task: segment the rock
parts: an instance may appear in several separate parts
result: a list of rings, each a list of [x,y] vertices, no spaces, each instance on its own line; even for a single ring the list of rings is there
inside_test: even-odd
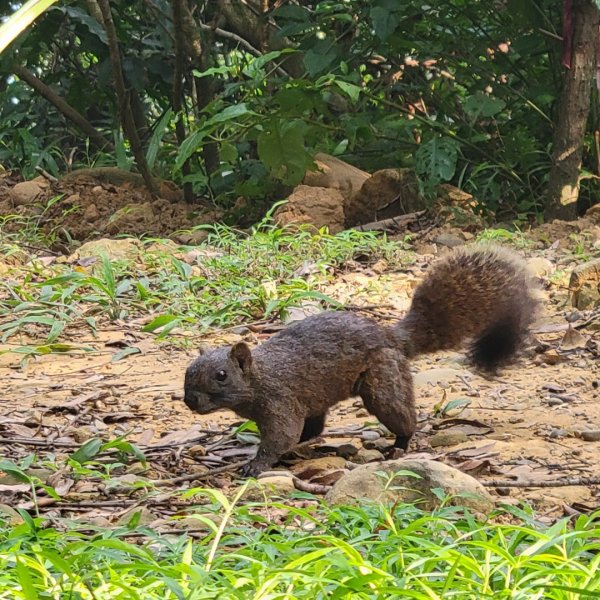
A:
[[[472,477],[452,467],[436,461],[424,459],[399,459],[381,463],[369,464],[358,467],[342,477],[325,496],[325,500],[331,504],[346,504],[361,503],[367,500],[382,502],[418,503],[419,507],[428,511],[440,506],[440,500],[431,490],[441,488],[445,494],[451,496],[450,505],[465,506],[484,514],[490,513],[494,505],[491,497],[483,486]],[[410,471],[416,473],[420,478],[397,474],[390,484],[387,477],[380,476],[377,472],[383,472],[388,475],[394,475],[400,471]]]
[[[592,308],[600,303],[600,258],[578,266],[572,271],[569,284],[569,290],[571,294],[572,305],[580,310]]]
[[[88,242],[84,244],[74,253],[70,255],[67,262],[75,262],[87,258],[94,257],[99,258],[104,253],[109,259],[114,260],[124,259],[131,260],[137,258],[143,250],[143,246],[141,242],[132,238],[127,238],[114,240],[103,238],[98,240]]]
[[[549,260],[543,257],[535,257],[530,259],[527,263],[529,269],[533,274],[539,278],[549,276],[554,272],[555,268],[554,264]]]
[[[594,204],[596,205],[590,207],[585,213],[585,217],[596,223],[600,223],[600,204]]]
[[[381,436],[379,432],[375,430],[371,429],[368,429],[361,432],[361,439],[365,441],[373,441],[379,439]]]
[[[462,431],[442,431],[433,435],[429,440],[431,447],[453,446],[468,441],[468,435]]]
[[[376,172],[368,179],[364,183],[360,190],[345,204],[345,217],[346,227],[352,227],[412,212],[426,208],[425,202],[419,194],[416,176],[410,169],[385,169]]]
[[[368,440],[363,442],[363,448],[369,449],[373,449],[377,450],[381,452],[385,452],[387,450],[393,445],[392,441],[382,437],[379,438],[374,440]]]
[[[346,442],[341,443],[329,443],[319,447],[320,451],[325,452],[335,452],[336,455],[345,459],[350,458],[358,453],[358,448],[354,445],[350,443]]]
[[[178,242],[184,245],[199,245],[206,241],[209,235],[208,231],[199,229],[198,230],[181,233],[174,237]]]
[[[584,430],[580,432],[581,439],[588,442],[596,442],[600,441],[600,430]]]
[[[44,192],[44,186],[35,181],[26,181],[18,183],[9,190],[9,196],[14,206],[29,205],[34,203]]]
[[[352,461],[359,464],[364,464],[377,461],[382,461],[384,458],[383,454],[378,450],[374,449],[361,448],[353,458]]]
[[[362,407],[356,410],[355,416],[359,418],[365,417],[369,417],[371,415],[370,414],[366,408]]]
[[[270,472],[267,476],[261,476],[255,483],[250,485],[244,495],[244,499],[258,500],[265,500],[265,495],[271,498],[273,494],[286,495],[290,494],[295,488],[292,476],[289,472],[281,471],[279,475],[274,472]]]
[[[96,205],[92,203],[88,205],[84,212],[83,217],[82,217],[84,221],[91,222],[96,221],[100,216]],[[72,196],[80,196],[76,194]]]
[[[318,170],[314,171],[307,171],[302,183],[308,186],[335,189],[340,191],[346,202],[355,194],[358,192],[364,183],[371,175],[337,158],[327,154],[321,153],[315,154],[315,160]]]
[[[348,443],[344,443],[339,445],[336,449],[336,455],[341,457],[347,459],[357,454],[358,448],[352,444]]]
[[[291,469],[293,473],[298,475],[301,478],[307,478],[321,471],[343,469],[346,463],[345,459],[339,456],[327,456],[313,459],[303,460],[294,465]]]
[[[458,235],[447,232],[442,232],[436,237],[434,241],[436,244],[451,248],[457,247],[465,244],[465,239]]]
[[[344,229],[344,198],[339,190],[320,187],[313,187],[299,184],[288,198],[288,202],[277,209],[274,214],[274,221],[281,226],[292,224],[310,224],[318,228],[325,226],[329,228],[330,233],[338,233]]]

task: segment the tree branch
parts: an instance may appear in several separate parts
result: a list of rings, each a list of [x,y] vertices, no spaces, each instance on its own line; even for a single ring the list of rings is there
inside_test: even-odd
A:
[[[186,132],[183,120],[184,115],[182,99],[183,91],[183,81],[185,74],[185,63],[186,59],[185,44],[182,36],[184,35],[183,22],[183,2],[186,0],[172,0],[173,23],[175,54],[175,71],[173,75],[172,105],[177,117],[175,129],[179,147],[183,143],[186,137]],[[191,182],[184,181],[183,186],[184,198],[186,202],[191,203],[193,200],[193,188]],[[182,166],[182,173],[185,179],[191,172],[189,157]]]
[[[80,113],[59,96],[48,86],[25,67],[14,63],[11,67],[11,71],[54,106],[57,110],[78,127],[81,131],[87,135],[97,148],[108,151],[114,151],[114,145],[106,138]]]
[[[132,111],[129,92],[126,88],[123,74],[119,44],[110,7],[109,0],[96,0],[100,9],[103,20],[103,25],[107,34],[110,58],[117,97],[119,104],[119,116],[125,134],[130,142],[137,166],[149,191],[154,197],[158,192],[148,167]]]

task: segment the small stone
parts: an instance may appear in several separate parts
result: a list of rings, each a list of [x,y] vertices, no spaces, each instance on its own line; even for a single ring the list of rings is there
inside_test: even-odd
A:
[[[28,205],[36,201],[43,191],[42,186],[32,180],[18,183],[10,189],[9,196],[15,206]]]
[[[441,233],[435,238],[434,242],[439,245],[441,245],[449,248],[453,248],[459,246],[464,245],[465,240],[457,235],[449,233]]]
[[[596,442],[600,441],[600,430],[584,430],[580,432],[581,439],[582,439],[587,442]]]
[[[282,472],[282,475],[273,475],[266,477],[262,477],[257,480],[257,483],[262,490],[272,491],[281,494],[288,494],[295,489],[294,482],[291,474]]]
[[[357,454],[359,450],[357,447],[349,443],[339,445],[336,449],[336,455],[347,459]]]
[[[382,437],[375,440],[365,440],[363,443],[363,447],[367,449],[373,449],[377,450],[381,452],[385,452],[387,450],[392,446],[392,442]]]
[[[370,413],[364,408],[359,408],[356,412],[356,417],[366,417],[370,416]]]
[[[468,441],[468,436],[464,432],[460,431],[443,431],[435,434],[429,439],[429,442],[432,447],[453,446]]]
[[[361,448],[353,458],[353,462],[360,464],[364,464],[372,462],[380,461],[384,460],[384,456],[379,450],[373,449]]]
[[[558,406],[564,404],[563,400],[557,397],[551,397],[546,400],[546,404],[548,404],[548,406]]]
[[[382,436],[377,431],[369,429],[370,430],[365,430],[361,432],[361,439],[364,441],[373,441],[378,439]]]
[[[75,428],[70,432],[71,436],[76,442],[81,444],[93,437],[92,433],[88,428],[84,427]]]
[[[558,439],[563,438],[568,436],[568,431],[564,429],[558,428],[554,428],[556,429],[552,429],[549,435],[550,440],[551,439]]]

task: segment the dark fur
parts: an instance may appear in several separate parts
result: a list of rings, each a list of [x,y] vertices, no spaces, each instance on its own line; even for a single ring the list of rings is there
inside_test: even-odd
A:
[[[490,372],[509,360],[522,344],[537,307],[530,278],[518,257],[503,250],[480,247],[474,250],[459,250],[435,264],[415,292],[409,313],[396,327],[386,328],[371,320],[351,313],[324,312],[295,323],[252,350],[244,342],[204,353],[187,368],[185,383],[185,401],[189,408],[203,414],[227,407],[239,415],[256,421],[261,432],[261,443],[257,455],[244,471],[249,476],[268,468],[300,441],[308,440],[322,432],[328,408],[349,397],[359,394],[367,409],[396,435],[396,446],[406,450],[416,427],[413,387],[407,357],[434,351],[459,347],[466,338],[474,340],[469,355],[476,366]]]

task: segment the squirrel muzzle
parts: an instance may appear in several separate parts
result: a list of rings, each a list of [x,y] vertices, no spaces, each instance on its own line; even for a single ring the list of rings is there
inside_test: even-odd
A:
[[[184,401],[190,410],[200,414],[207,414],[218,410],[222,407],[212,402],[207,394],[191,389],[186,388],[184,394]]]

